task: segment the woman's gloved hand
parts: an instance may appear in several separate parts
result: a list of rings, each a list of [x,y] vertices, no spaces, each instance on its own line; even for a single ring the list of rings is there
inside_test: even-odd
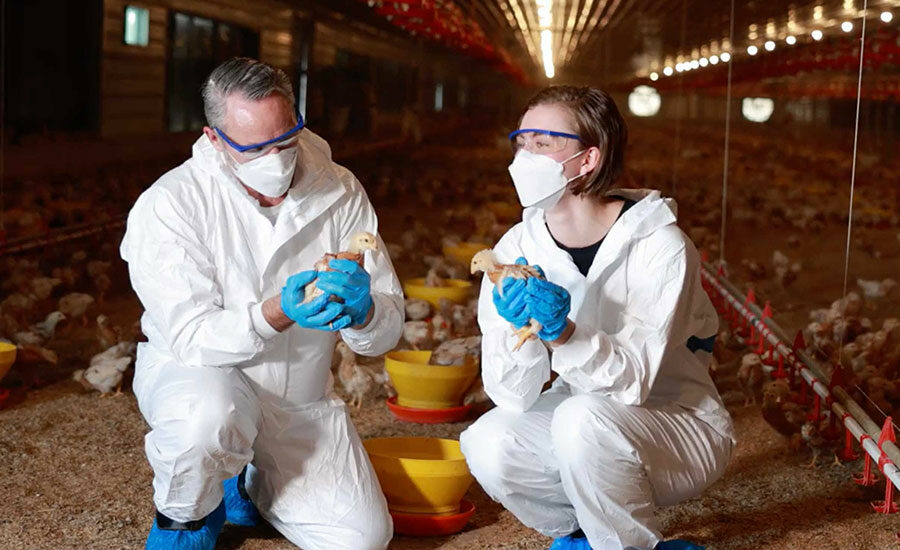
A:
[[[525,298],[525,290],[526,284],[524,279],[515,279],[508,277],[501,280],[493,289],[493,302],[499,315],[518,329],[528,324],[530,317],[526,307]],[[516,264],[524,266],[527,262],[523,256],[516,260]]]
[[[530,317],[539,322],[543,327],[538,336],[543,340],[552,342],[558,339],[566,329],[568,322],[568,317],[571,307],[571,297],[566,289],[549,281],[531,277],[527,279],[525,300]],[[536,269],[543,274],[543,272],[539,266],[535,265]]]
[[[318,274],[317,287],[323,291],[343,299],[343,312],[351,317],[352,326],[359,326],[365,323],[369,312],[373,305],[371,294],[371,278],[364,268],[354,261],[343,259],[337,259],[329,261],[329,267],[336,271],[322,272]]]
[[[344,305],[330,300],[330,295],[326,293],[305,304],[301,303],[304,296],[304,288],[322,274],[314,270],[309,270],[290,276],[281,292],[281,307],[285,315],[303,328],[326,331],[337,331],[348,326],[353,322],[351,316],[344,313]]]

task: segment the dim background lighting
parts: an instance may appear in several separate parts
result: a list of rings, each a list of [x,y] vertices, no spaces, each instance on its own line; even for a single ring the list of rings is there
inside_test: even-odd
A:
[[[680,73],[681,72],[683,72],[684,68],[684,67],[683,63],[678,63],[676,66],[676,71]]]
[[[850,33],[853,29],[853,23],[848,21],[846,21],[841,24],[841,29],[846,33]]]
[[[710,64],[715,65],[719,62],[719,57],[716,55],[712,55],[711,57],[710,55],[709,62]]]
[[[880,17],[883,22],[888,23],[892,21],[893,17],[892,13],[888,11],[886,11],[881,13]]]
[[[692,60],[690,64],[691,69],[698,69],[700,65],[698,60]]]
[[[812,31],[811,35],[814,40],[818,41],[822,39],[823,38],[823,34],[821,30],[815,29],[817,30]]]
[[[723,52],[720,57],[721,61],[726,63],[730,61],[731,57],[730,53],[726,52]]]
[[[702,67],[706,67],[709,63],[708,59],[705,57],[704,57],[699,60],[699,65]]]
[[[652,72],[650,75],[650,80],[653,81],[657,81],[659,77],[658,73],[656,72]]]
[[[775,49],[776,45],[774,41],[770,40],[766,42],[764,46],[766,50],[771,52]]]
[[[635,115],[641,117],[648,117],[656,115],[659,111],[661,106],[661,98],[657,90],[649,86],[640,85],[636,87],[628,97],[628,106],[630,111]]]
[[[752,56],[755,56],[758,52],[758,48],[754,45],[750,45],[747,49],[747,53]]]
[[[794,36],[790,35],[791,36],[787,36],[785,42],[789,45],[793,45],[796,43],[796,39]]]
[[[672,68],[668,66],[664,68],[663,72],[665,76],[671,76],[674,72]]]
[[[753,122],[764,123],[770,119],[774,111],[774,101],[770,98],[753,98],[745,97],[742,102],[742,113],[745,119]]]

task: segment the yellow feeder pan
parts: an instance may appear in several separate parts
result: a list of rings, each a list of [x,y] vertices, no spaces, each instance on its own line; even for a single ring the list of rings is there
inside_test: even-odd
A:
[[[472,287],[472,282],[455,279],[443,279],[447,286],[439,287],[428,287],[424,285],[425,278],[414,278],[408,280],[403,283],[403,287],[406,297],[421,299],[429,302],[433,307],[438,308],[440,305],[440,299],[445,298],[457,304],[465,304],[469,298]]]
[[[15,361],[17,353],[17,349],[15,345],[7,343],[0,342],[0,380],[2,380],[8,372]]]
[[[397,402],[400,406],[421,409],[445,409],[459,406],[465,392],[472,384],[479,372],[479,365],[473,360],[461,365],[428,365],[432,351],[395,351],[387,354],[385,358],[385,368],[397,392]]]
[[[455,514],[459,512],[461,500],[473,480],[461,451],[459,441],[435,438],[398,437],[369,439],[363,442],[385,495],[390,510],[396,512],[435,515]]]
[[[522,208],[518,204],[494,201],[495,202],[488,202],[486,206],[498,219],[498,221],[515,222],[521,220]]]
[[[444,246],[442,250],[444,255],[452,258],[463,265],[468,268],[474,255],[478,252],[487,248],[491,248],[490,246],[483,243],[469,242],[463,242],[454,246]]]

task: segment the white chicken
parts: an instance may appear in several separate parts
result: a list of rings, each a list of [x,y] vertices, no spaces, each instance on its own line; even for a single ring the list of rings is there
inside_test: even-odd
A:
[[[58,305],[58,309],[65,314],[68,318],[73,319],[81,317],[83,326],[87,326],[88,323],[86,313],[88,309],[95,300],[91,295],[83,293],[70,293],[60,298]]]
[[[107,316],[100,314],[96,320],[96,333],[97,339],[102,349],[107,349],[117,344],[121,338],[121,327],[113,326]]]
[[[405,321],[403,328],[403,338],[410,347],[414,350],[429,349],[433,343],[433,326],[429,321],[423,320],[417,321]]]
[[[16,333],[13,337],[17,344],[42,347],[54,337],[58,323],[66,319],[66,317],[61,311],[54,311],[47,316],[44,321],[31,326],[29,330]]]
[[[481,348],[481,336],[471,336],[473,337],[459,338],[446,341],[439,345],[433,352],[430,358],[429,363],[433,365],[439,365],[446,366],[463,364],[468,357],[480,364]]]
[[[876,280],[867,280],[859,278],[857,280],[857,284],[862,291],[865,297],[870,300],[876,300],[886,297],[896,287],[897,283],[893,278],[886,278],[880,281]]]
[[[124,377],[124,374],[132,362],[132,358],[127,356],[93,362],[87,369],[82,369],[76,370],[73,374],[73,379],[83,385],[88,389],[92,388],[97,390],[101,393],[101,397],[110,394],[115,387],[115,395],[121,394],[121,388]]]
[[[432,309],[430,303],[424,300],[413,298],[409,298],[405,300],[405,305],[406,319],[412,321],[420,321],[425,319],[430,316]]]

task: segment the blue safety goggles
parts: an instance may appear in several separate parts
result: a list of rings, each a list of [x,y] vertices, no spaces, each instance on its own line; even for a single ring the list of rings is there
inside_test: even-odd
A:
[[[580,136],[573,134],[549,130],[529,128],[524,128],[510,132],[509,137],[514,152],[524,149],[533,153],[544,154],[550,154],[558,152],[565,148],[569,139],[581,141]]]
[[[216,132],[230,147],[243,154],[251,160],[262,156],[275,147],[282,149],[290,147],[296,144],[300,130],[304,128],[305,124],[302,115],[298,115],[298,124],[283,134],[269,140],[259,143],[245,145],[241,145],[234,142],[217,127],[212,127]]]

